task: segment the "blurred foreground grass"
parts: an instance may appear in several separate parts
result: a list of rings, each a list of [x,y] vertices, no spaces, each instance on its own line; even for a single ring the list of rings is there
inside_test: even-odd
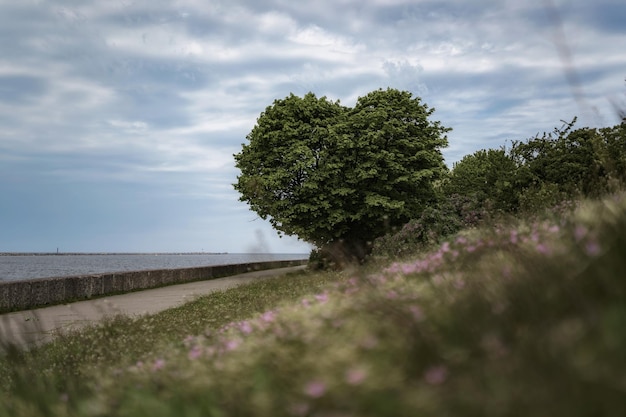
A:
[[[622,194],[599,202],[582,202],[574,213],[548,213],[538,218],[495,224],[487,228],[463,232],[430,251],[390,264],[382,263],[340,273],[302,273],[264,281],[204,297],[179,308],[134,320],[118,317],[92,328],[60,337],[53,343],[28,353],[10,349],[0,361],[0,416],[393,416],[429,415],[474,416],[558,416],[623,415],[626,411],[626,199]]]

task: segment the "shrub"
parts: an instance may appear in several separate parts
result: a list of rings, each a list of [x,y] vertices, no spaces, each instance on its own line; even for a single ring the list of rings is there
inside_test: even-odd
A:
[[[443,238],[459,231],[464,225],[462,220],[454,210],[453,204],[444,204],[437,207],[430,207],[424,210],[419,219],[412,220],[406,224],[397,232],[388,234],[375,240],[373,244],[372,253],[372,257],[381,257],[400,258],[414,253],[427,246],[438,242]]]

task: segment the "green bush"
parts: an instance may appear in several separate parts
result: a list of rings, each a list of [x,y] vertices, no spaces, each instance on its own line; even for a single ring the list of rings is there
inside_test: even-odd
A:
[[[372,251],[372,257],[387,257],[392,259],[401,258],[414,253],[430,245],[437,243],[443,238],[459,231],[463,226],[463,222],[457,213],[453,212],[454,208],[451,204],[446,204],[438,207],[425,209],[422,213],[419,219],[412,220],[406,224],[397,232],[388,234],[379,238],[374,241]]]

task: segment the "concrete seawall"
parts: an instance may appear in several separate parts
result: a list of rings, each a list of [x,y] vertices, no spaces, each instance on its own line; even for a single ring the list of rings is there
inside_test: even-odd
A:
[[[48,305],[58,304],[116,294],[189,282],[219,278],[254,271],[287,267],[306,264],[307,260],[297,261],[276,261],[188,268],[150,270],[76,276],[45,278],[25,280],[0,282],[0,313],[12,311],[25,310]]]

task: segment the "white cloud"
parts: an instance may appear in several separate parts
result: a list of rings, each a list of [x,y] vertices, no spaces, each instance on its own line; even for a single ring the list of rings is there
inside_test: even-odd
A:
[[[109,120],[108,123],[115,128],[120,130],[120,133],[125,134],[130,134],[132,135],[145,133],[149,127],[148,123],[141,121],[135,121],[113,120]]]
[[[269,12],[260,14],[257,18],[256,23],[252,26],[256,26],[261,33],[272,35],[286,35],[292,33],[297,30],[297,22],[292,17],[285,13],[276,11],[271,11]]]

